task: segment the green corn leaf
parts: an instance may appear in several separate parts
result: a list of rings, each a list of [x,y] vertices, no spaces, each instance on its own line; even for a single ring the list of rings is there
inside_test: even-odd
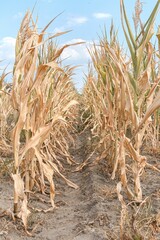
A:
[[[132,32],[131,29],[128,18],[127,17],[125,9],[124,2],[125,1],[121,0],[121,15],[123,27],[124,29],[124,23],[123,18],[125,21],[125,22],[128,32],[130,39],[130,40],[132,43],[134,49],[136,49],[136,41],[135,40]]]

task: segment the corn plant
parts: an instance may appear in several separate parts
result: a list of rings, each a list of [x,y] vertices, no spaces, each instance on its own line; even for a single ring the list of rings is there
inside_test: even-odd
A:
[[[124,51],[117,39],[117,33],[114,28],[112,23],[110,33],[110,39],[108,40],[106,33],[96,46],[96,44],[89,50],[91,55],[94,68],[94,71],[90,71],[84,90],[84,100],[86,104],[85,111],[90,113],[90,124],[93,126],[91,130],[93,134],[97,148],[100,152],[100,157],[96,158],[96,162],[103,158],[107,158],[108,162],[112,169],[112,179],[114,179],[117,171],[120,172],[120,176],[121,182],[129,198],[138,201],[142,201],[142,191],[140,181],[140,177],[143,172],[144,168],[147,164],[146,157],[142,155],[141,150],[144,140],[150,131],[153,133],[153,125],[156,131],[156,138],[159,138],[159,130],[157,117],[158,108],[160,107],[159,72],[157,70],[157,58],[155,58],[156,49],[151,40],[153,33],[154,20],[159,6],[159,0],[145,24],[142,24],[140,17],[140,11],[137,0],[135,18],[139,20],[135,25],[135,36],[132,31],[127,16],[123,0],[120,0],[122,25],[130,54],[128,58],[128,52]],[[128,184],[128,172],[132,172],[134,183],[134,188]],[[134,161],[129,162],[127,156]],[[139,13],[137,12],[139,8]]]
[[[12,151],[11,138],[11,132],[10,132],[13,127],[14,123],[13,119],[11,116],[13,115],[13,108],[11,107],[10,96],[10,92],[11,88],[10,83],[8,83],[5,81],[6,77],[9,73],[5,73],[5,70],[4,70],[0,78],[0,152],[2,156],[7,156],[11,155]]]
[[[63,51],[68,45],[58,48],[51,40],[64,33],[59,33],[44,39],[45,31],[52,21],[44,29],[41,33],[37,33],[37,28],[32,18],[32,14],[27,12],[22,22],[16,41],[16,55],[13,73],[13,79],[12,102],[14,110],[17,111],[17,121],[13,131],[14,170],[12,175],[14,182],[14,213],[17,217],[21,217],[27,232],[27,218],[30,212],[27,205],[30,193],[36,189],[40,190],[44,195],[46,188],[46,179],[50,185],[50,194],[51,210],[55,208],[54,197],[55,199],[55,188],[53,178],[54,173],[63,178],[70,187],[77,188],[77,186],[66,178],[60,171],[64,167],[61,160],[64,156],[71,165],[73,161],[68,150],[69,146],[68,142],[74,141],[70,133],[73,128],[74,120],[76,112],[75,107],[78,101],[74,100],[76,93],[71,81],[72,71],[73,69],[68,66],[62,68],[60,62],[60,56]]]

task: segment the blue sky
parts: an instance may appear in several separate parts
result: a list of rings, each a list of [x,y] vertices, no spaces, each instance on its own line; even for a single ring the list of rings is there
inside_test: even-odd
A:
[[[120,42],[125,42],[121,26],[119,0],[53,0],[38,0],[34,12],[35,19],[38,14],[38,27],[42,28],[53,18],[60,13],[63,12],[52,24],[48,30],[49,33],[52,33],[61,31],[72,30],[70,33],[63,35],[57,39],[60,45],[61,44],[83,41],[90,43],[97,40],[104,27],[105,26],[108,31],[112,18],[116,27],[119,31],[119,36]],[[0,29],[0,60],[7,59],[0,64],[2,69],[9,61],[10,65],[9,68],[11,69],[14,59],[14,51],[15,39],[22,19],[26,11],[33,8],[35,1],[31,0],[6,0],[1,2],[0,15],[1,28]],[[77,46],[71,47],[63,53],[63,58],[70,57],[64,62],[74,65],[82,65],[75,71],[74,81],[78,89],[82,88],[84,80],[83,72],[87,72],[87,65],[90,58],[85,46]],[[151,11],[158,0],[143,0],[143,19],[147,20]],[[125,4],[129,18],[132,19],[132,15],[134,8],[135,0],[125,0]],[[160,17],[158,13],[156,25],[160,24]]]

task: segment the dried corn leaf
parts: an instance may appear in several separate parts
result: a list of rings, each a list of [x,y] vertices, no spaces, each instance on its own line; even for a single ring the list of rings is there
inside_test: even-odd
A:
[[[20,212],[18,213],[18,217],[22,219],[25,229],[27,232],[28,234],[27,227],[27,223],[28,217],[30,214],[30,212],[27,207],[28,200],[27,202],[27,197],[28,196],[24,195],[24,199],[23,199]]]
[[[55,208],[54,197],[55,199],[55,188],[53,180],[53,172],[54,174],[53,168],[49,165],[45,163],[42,162],[42,166],[45,177],[47,178],[50,184],[50,197],[51,203],[53,208]]]
[[[21,174],[12,174],[12,177],[14,181],[14,189],[15,193],[18,197],[19,198],[23,200],[24,198],[24,194],[25,196],[24,191],[24,183],[20,175]]]
[[[138,127],[139,130],[145,122],[153,113],[154,112],[159,108],[160,108],[160,89],[152,103],[148,108],[145,114]]]

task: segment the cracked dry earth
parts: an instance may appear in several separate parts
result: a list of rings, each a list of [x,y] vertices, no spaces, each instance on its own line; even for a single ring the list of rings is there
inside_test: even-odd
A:
[[[33,209],[29,221],[29,225],[34,235],[30,237],[26,235],[20,222],[14,223],[10,216],[1,216],[0,221],[0,239],[3,240],[33,240],[106,240],[116,240],[120,239],[119,234],[119,227],[121,206],[117,198],[116,188],[117,178],[115,181],[111,180],[109,171],[105,161],[102,161],[99,165],[86,166],[82,171],[75,171],[75,166],[69,170],[65,170],[64,175],[79,186],[79,188],[75,190],[65,184],[61,179],[57,178],[55,182],[57,195],[56,193],[55,202],[58,208],[51,212],[46,213],[40,212],[34,212]],[[12,200],[13,192],[13,183],[9,178],[5,177],[1,179],[0,192],[0,213],[7,209],[12,209],[13,199]],[[75,147],[72,147],[71,152],[76,162],[81,163],[87,158],[88,146],[86,146],[87,138],[87,134],[85,132],[77,136]],[[153,182],[153,172],[149,170],[143,181],[143,188],[152,192],[157,191],[160,185],[160,179],[158,178]],[[38,198],[32,198],[29,204],[37,208],[46,208],[46,203],[40,202],[41,194]],[[155,200],[154,211],[159,211],[160,207],[159,203]],[[147,189],[147,186],[151,180],[152,178],[152,188]],[[154,173],[156,177],[159,174]]]

